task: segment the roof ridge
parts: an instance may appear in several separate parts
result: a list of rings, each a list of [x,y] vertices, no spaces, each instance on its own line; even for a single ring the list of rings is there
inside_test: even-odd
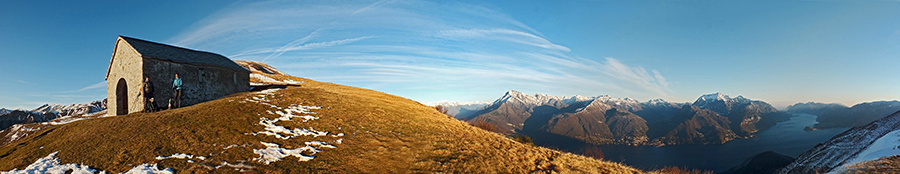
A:
[[[232,60],[220,54],[206,51],[202,51],[156,42],[120,35],[119,37],[124,40],[139,53],[144,56],[152,57],[152,58],[190,64],[196,64],[220,66],[220,67],[239,71],[250,71],[239,65]]]

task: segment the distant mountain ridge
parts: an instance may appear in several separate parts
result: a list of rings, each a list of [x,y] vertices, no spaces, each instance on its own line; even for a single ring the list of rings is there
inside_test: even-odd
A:
[[[880,119],[890,114],[900,110],[900,101],[895,100],[893,101],[879,101],[860,103],[851,107],[847,107],[842,105],[833,103],[829,104],[812,102],[804,103],[798,103],[787,107],[787,111],[793,113],[803,113],[817,115],[817,121],[820,122],[813,127],[820,129],[824,129],[838,127],[848,127],[861,126]]]
[[[62,117],[83,115],[106,110],[107,106],[106,100],[104,99],[82,104],[61,105],[57,104],[52,105],[46,104],[32,110],[14,110],[0,109],[0,130],[3,130],[15,124],[19,124],[41,122],[45,122]]]
[[[836,103],[828,103],[810,102],[805,103],[798,103],[790,105],[786,108],[786,112],[795,113],[804,113],[814,115],[819,115],[827,111],[837,109],[845,109],[849,107]]]
[[[666,145],[679,144],[720,144],[734,139],[751,137],[754,133],[772,126],[778,122],[787,120],[789,114],[778,111],[768,103],[747,99],[741,96],[733,98],[721,93],[703,95],[693,103],[676,103],[658,99],[641,102],[628,98],[613,98],[607,95],[592,97],[578,96],[564,97],[541,94],[528,95],[511,89],[492,103],[474,114],[470,121],[483,121],[496,125],[502,133],[512,134],[521,133],[526,135],[543,132],[572,138],[594,144]]]
[[[444,101],[437,102],[420,102],[423,104],[429,106],[436,106],[440,105],[448,110],[447,114],[454,117],[458,119],[467,119],[473,114],[482,108],[492,103],[489,102],[482,102],[478,101],[474,102],[466,102]]]

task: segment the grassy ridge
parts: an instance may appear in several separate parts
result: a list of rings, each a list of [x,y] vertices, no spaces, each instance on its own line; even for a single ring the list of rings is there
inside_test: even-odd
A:
[[[411,100],[376,91],[275,74],[265,74],[273,79],[303,81],[303,85],[278,91],[271,103],[282,107],[294,104],[309,106],[320,106],[324,109],[312,110],[319,119],[307,122],[281,122],[277,124],[290,128],[312,128],[334,134],[345,133],[343,137],[319,137],[305,136],[284,140],[271,136],[246,134],[261,131],[264,127],[258,124],[261,116],[273,119],[278,116],[266,113],[274,109],[260,104],[239,102],[251,97],[255,93],[240,93],[188,107],[154,113],[141,113],[79,121],[46,129],[7,145],[0,147],[0,170],[21,169],[38,159],[58,150],[61,163],[80,163],[102,170],[122,172],[142,163],[157,163],[162,168],[172,168],[177,172],[236,172],[240,170],[267,172],[387,173],[434,172],[469,173],[529,173],[533,172],[592,173],[644,173],[639,170],[619,164],[522,144],[490,132],[476,128],[442,114],[432,108]],[[302,162],[292,156],[268,165],[249,160],[258,157],[252,150],[266,148],[259,142],[275,142],[286,148],[302,147],[307,141],[334,141],[338,139],[344,140],[334,149],[321,149],[312,161]],[[168,156],[176,153],[184,153],[207,157],[189,162],[184,159],[153,159],[158,156]],[[243,164],[243,167],[223,166],[221,164]]]

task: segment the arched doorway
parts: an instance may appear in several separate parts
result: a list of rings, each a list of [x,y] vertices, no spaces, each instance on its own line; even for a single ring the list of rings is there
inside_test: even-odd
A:
[[[124,78],[120,78],[117,83],[116,86],[116,115],[123,115],[128,114],[128,98],[127,93],[128,91],[126,82]]]

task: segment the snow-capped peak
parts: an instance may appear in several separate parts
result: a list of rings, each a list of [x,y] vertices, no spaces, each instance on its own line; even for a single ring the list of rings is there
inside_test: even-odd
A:
[[[729,96],[718,92],[717,93],[709,94],[704,95],[699,98],[698,101],[701,100],[712,101],[721,100],[726,101],[731,99]]]
[[[653,106],[657,106],[666,104],[670,104],[671,103],[665,100],[660,98],[661,99],[653,99],[646,102],[644,102],[648,105]]]
[[[517,102],[522,103],[528,105],[533,105],[535,106],[544,104],[555,100],[561,102],[565,100],[563,97],[552,96],[545,94],[538,93],[533,95],[528,95],[524,93],[517,91],[513,90],[509,90],[505,95],[494,102],[494,104],[509,102]]]
[[[509,90],[500,98],[494,101],[496,102],[493,103],[502,103],[507,102],[511,100],[515,101],[517,100],[522,101],[526,101],[533,98],[521,92],[513,90]]]
[[[578,95],[576,95],[571,98],[571,100],[572,100],[576,102],[586,101],[594,99],[594,97],[590,97]]]
[[[80,104],[61,105],[57,104],[51,105],[45,104],[37,108],[30,111],[30,112],[46,114],[48,113],[52,113],[56,114],[61,117],[63,116],[76,115],[82,115],[90,113],[99,112],[97,111],[105,110],[107,104],[105,100],[99,100],[97,101],[93,101],[88,103]]]
[[[598,98],[595,99],[591,100],[589,104],[588,104],[583,107],[579,108],[574,112],[580,112],[587,108],[597,108],[602,111],[605,111],[610,109],[614,107],[610,105]]]
[[[648,103],[652,104],[661,103],[667,103],[669,102],[663,99],[659,98],[657,99],[652,99],[647,102]]]

